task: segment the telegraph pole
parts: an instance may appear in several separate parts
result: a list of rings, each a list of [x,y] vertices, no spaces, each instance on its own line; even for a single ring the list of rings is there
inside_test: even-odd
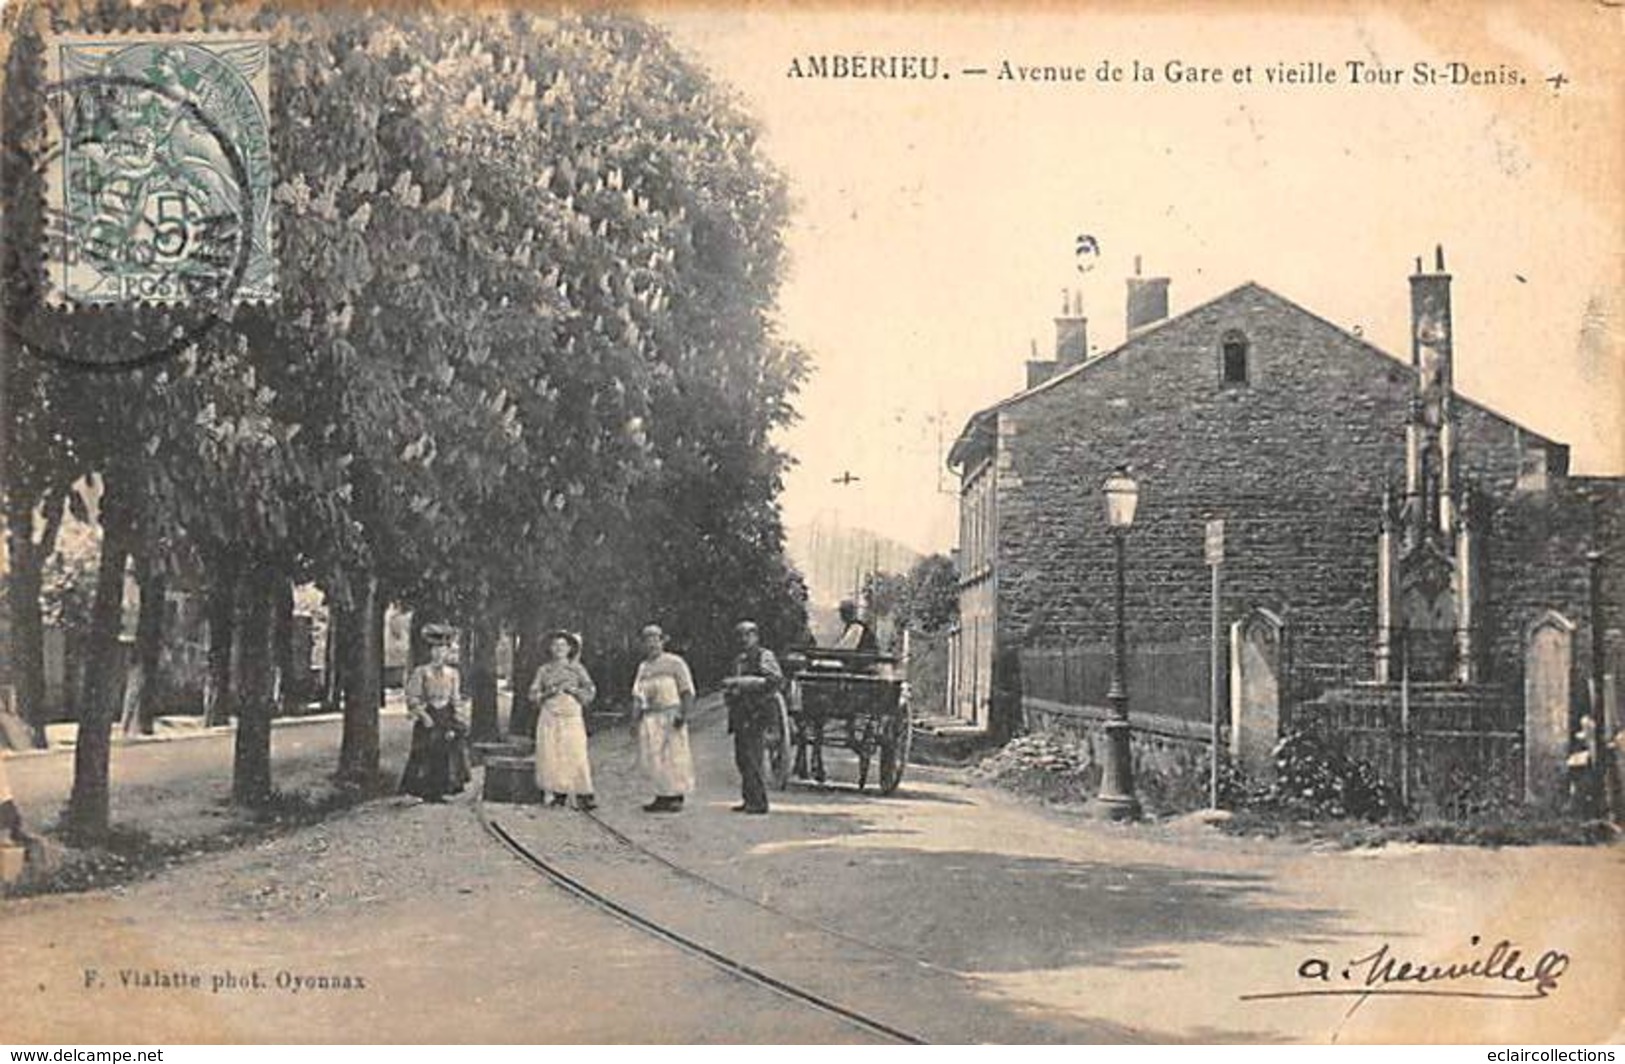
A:
[[[852,566],[851,573],[853,582],[852,599],[856,604],[862,597],[863,585],[862,571],[863,565],[863,554],[861,546],[854,545],[849,556],[847,546],[843,541],[840,565],[842,571],[841,578],[844,583],[846,575],[844,571],[850,560]],[[832,478],[832,483],[844,488],[849,488],[862,481],[861,477],[854,474],[849,470],[844,470],[839,476]]]

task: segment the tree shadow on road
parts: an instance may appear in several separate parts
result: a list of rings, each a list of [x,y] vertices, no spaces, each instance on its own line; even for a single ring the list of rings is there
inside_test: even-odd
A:
[[[1151,969],[1179,967],[1178,948],[1195,943],[1277,947],[1285,943],[1316,946],[1351,935],[1346,911],[1293,904],[1264,873],[1208,870],[1189,864],[1025,856],[981,850],[931,847],[928,833],[902,822],[876,820],[868,803],[857,797],[813,791],[802,801],[781,803],[769,817],[739,819],[736,829],[720,835],[696,820],[677,849],[666,850],[670,838],[648,840],[673,860],[749,896],[768,888],[778,905],[855,935],[960,971],[996,972],[1085,966]],[[772,889],[790,882],[803,888],[786,895]]]
[[[832,781],[824,782],[792,780],[787,791],[775,793],[769,797],[791,797],[801,795],[809,795],[821,798],[847,799],[856,801],[925,802],[963,806],[975,805],[970,799],[946,793],[940,789],[927,789],[919,785],[912,786],[906,781],[891,795],[881,795],[872,781],[866,789],[860,791],[855,784]]]
[[[790,942],[817,927],[876,949],[852,951],[849,972],[854,987],[872,985],[858,974],[906,957],[924,961],[940,975],[910,989],[911,1003],[897,998],[866,1004],[908,1027],[955,1040],[1122,1041],[1275,1041],[1283,1037],[1276,1031],[1179,1024],[1177,1003],[1159,1003],[1144,1014],[1169,1027],[1163,1031],[1028,999],[1003,977],[1039,972],[1072,982],[1086,1001],[1088,985],[1185,968],[1184,946],[1216,944],[1274,947],[1338,934],[1341,912],[1286,905],[1262,875],[1191,870],[1141,861],[1119,865],[1098,861],[1013,856],[976,850],[929,850],[916,845],[920,832],[886,827],[855,810],[804,807],[786,815],[738,819],[739,829],[724,837],[697,819],[691,846],[656,849],[699,876],[784,917],[784,948],[764,961],[770,970],[794,975],[807,960]],[[687,920],[702,910],[690,901],[675,902],[647,883],[653,893],[642,903],[671,909]],[[1205,993],[1231,996],[1239,991],[1218,971],[1192,981]],[[763,942],[742,922],[733,926],[741,941]]]
[[[1148,969],[1179,967],[1178,946],[1200,943],[1264,947],[1323,943],[1340,929],[1346,914],[1338,910],[1290,906],[1278,899],[1265,876],[1201,871],[1145,862],[1121,864],[1028,857],[973,851],[926,852],[909,847],[854,846],[849,857],[865,893],[907,899],[899,905],[837,908],[817,915],[841,919],[849,933],[922,956],[934,963],[962,971],[996,972],[1085,966]],[[741,874],[772,874],[774,865],[807,859],[802,853],[780,850],[743,855]],[[807,891],[808,906],[816,910],[827,892]]]

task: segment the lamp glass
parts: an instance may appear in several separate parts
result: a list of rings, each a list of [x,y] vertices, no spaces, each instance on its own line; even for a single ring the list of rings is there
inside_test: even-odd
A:
[[[1138,485],[1123,468],[1119,468],[1108,477],[1103,487],[1105,498],[1108,524],[1114,528],[1126,528],[1132,525],[1135,515],[1138,497]]]

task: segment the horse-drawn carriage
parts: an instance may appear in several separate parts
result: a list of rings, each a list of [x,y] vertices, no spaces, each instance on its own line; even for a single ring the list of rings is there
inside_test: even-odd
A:
[[[866,787],[872,763],[878,755],[878,783],[881,794],[893,794],[902,780],[910,746],[911,726],[906,684],[898,674],[901,664],[895,656],[847,650],[813,648],[786,653],[783,660],[787,684],[786,697],[776,701],[778,717],[767,729],[768,780],[779,790],[787,787],[791,777],[825,782],[824,750],[826,746],[849,749],[859,758],[858,789]]]

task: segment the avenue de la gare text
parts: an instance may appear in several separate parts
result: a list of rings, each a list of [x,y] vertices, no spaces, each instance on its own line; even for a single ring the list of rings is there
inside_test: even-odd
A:
[[[1407,66],[1386,66],[1363,60],[1248,63],[1229,66],[1175,59],[1157,63],[1135,60],[1123,63],[1108,59],[1094,63],[1025,65],[1005,59],[992,66],[964,65],[956,71],[963,77],[1022,83],[1061,83],[1205,85],[1451,87],[1520,86],[1530,80],[1523,72],[1506,64],[1476,65],[1461,61],[1435,62],[1419,61]],[[790,58],[785,76],[794,79],[857,80],[949,80],[954,72],[936,55],[862,54],[815,54]]]

